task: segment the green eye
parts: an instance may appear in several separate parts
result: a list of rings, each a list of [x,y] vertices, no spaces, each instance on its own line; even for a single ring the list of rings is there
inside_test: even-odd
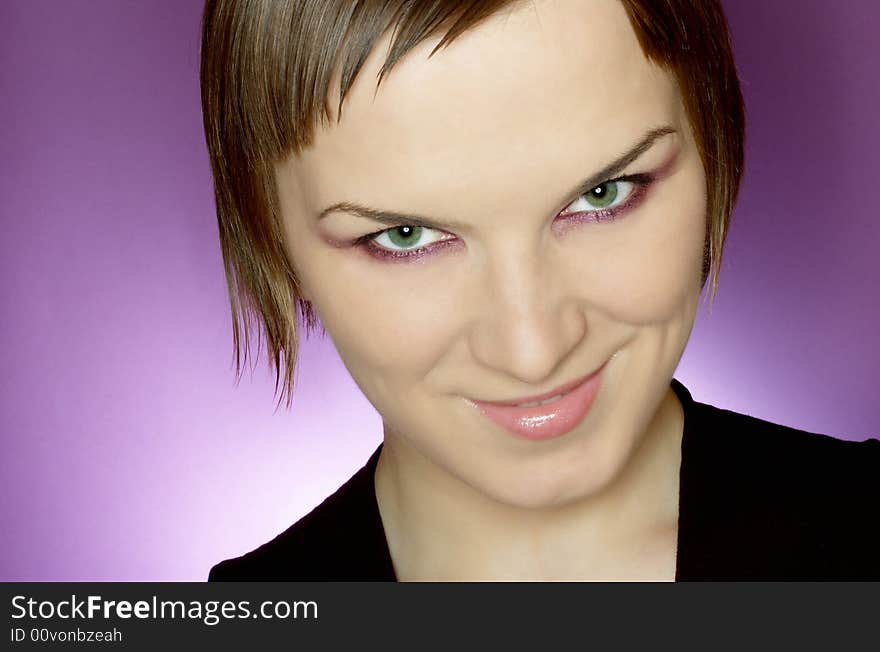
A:
[[[418,226],[404,225],[389,230],[387,232],[389,240],[397,247],[406,248],[413,246],[418,242],[422,234],[422,227]]]
[[[595,208],[605,208],[611,205],[617,197],[618,193],[618,183],[615,181],[608,181],[590,190],[584,197],[589,205]]]
[[[390,252],[396,254],[409,254],[424,253],[434,245],[445,242],[453,242],[455,238],[439,230],[411,224],[402,224],[398,226],[383,230],[375,234],[370,234],[361,238],[369,244],[369,249],[374,252]]]

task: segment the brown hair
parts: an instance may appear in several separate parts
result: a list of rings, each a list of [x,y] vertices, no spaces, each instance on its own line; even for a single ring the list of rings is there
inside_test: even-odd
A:
[[[207,0],[202,19],[201,88],[204,125],[214,179],[220,240],[232,311],[235,368],[238,379],[250,350],[250,329],[254,318],[266,333],[270,367],[274,369],[276,395],[283,375],[281,399],[291,404],[298,339],[297,308],[307,333],[319,324],[311,305],[301,297],[295,266],[285,255],[273,174],[273,164],[310,146],[316,127],[332,121],[329,102],[333,72],[341,74],[337,117],[341,119],[343,102],[368,55],[386,30],[396,30],[376,86],[399,59],[422,41],[447,29],[430,56],[484,19],[524,0],[220,0]],[[707,228],[701,284],[705,284],[712,268],[711,296],[714,300],[725,237],[743,168],[744,108],[721,0],[621,0],[647,59],[670,71],[678,83],[701,157],[707,180]]]

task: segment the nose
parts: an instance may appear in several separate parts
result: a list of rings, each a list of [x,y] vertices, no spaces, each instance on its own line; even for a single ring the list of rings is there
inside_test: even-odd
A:
[[[483,279],[474,289],[478,292],[478,316],[470,333],[470,352],[480,363],[524,383],[536,385],[558,378],[557,371],[579,345],[587,334],[587,320],[577,295],[570,291],[574,284],[572,278],[566,278],[565,271],[547,264],[538,256],[508,256],[497,256],[494,263],[486,267]]]

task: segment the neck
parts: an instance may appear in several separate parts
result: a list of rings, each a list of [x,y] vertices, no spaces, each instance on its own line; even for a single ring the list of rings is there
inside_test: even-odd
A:
[[[376,496],[396,574],[400,580],[479,580],[669,579],[670,570],[674,577],[675,546],[677,542],[678,492],[683,414],[681,405],[671,387],[625,465],[599,492],[564,505],[541,508],[525,508],[502,503],[488,497],[430,461],[401,438],[387,433],[376,471]]]

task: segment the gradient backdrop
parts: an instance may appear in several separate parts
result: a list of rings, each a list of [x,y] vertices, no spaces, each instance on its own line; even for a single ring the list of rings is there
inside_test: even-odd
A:
[[[199,1],[68,1],[4,0],[0,5],[0,267],[2,386],[0,393],[0,580],[201,580],[213,563],[267,541],[323,499],[359,468],[381,439],[381,421],[350,379],[328,340],[303,344],[299,392],[291,412],[274,411],[272,383],[264,361],[235,388],[231,366],[231,332],[200,113],[197,68]],[[677,375],[697,399],[800,428],[855,440],[880,435],[880,300],[880,249],[879,4],[874,0],[848,0],[844,10],[823,0],[728,0],[727,5],[748,108],[747,172],[726,254],[718,298],[711,315],[703,310]]]

